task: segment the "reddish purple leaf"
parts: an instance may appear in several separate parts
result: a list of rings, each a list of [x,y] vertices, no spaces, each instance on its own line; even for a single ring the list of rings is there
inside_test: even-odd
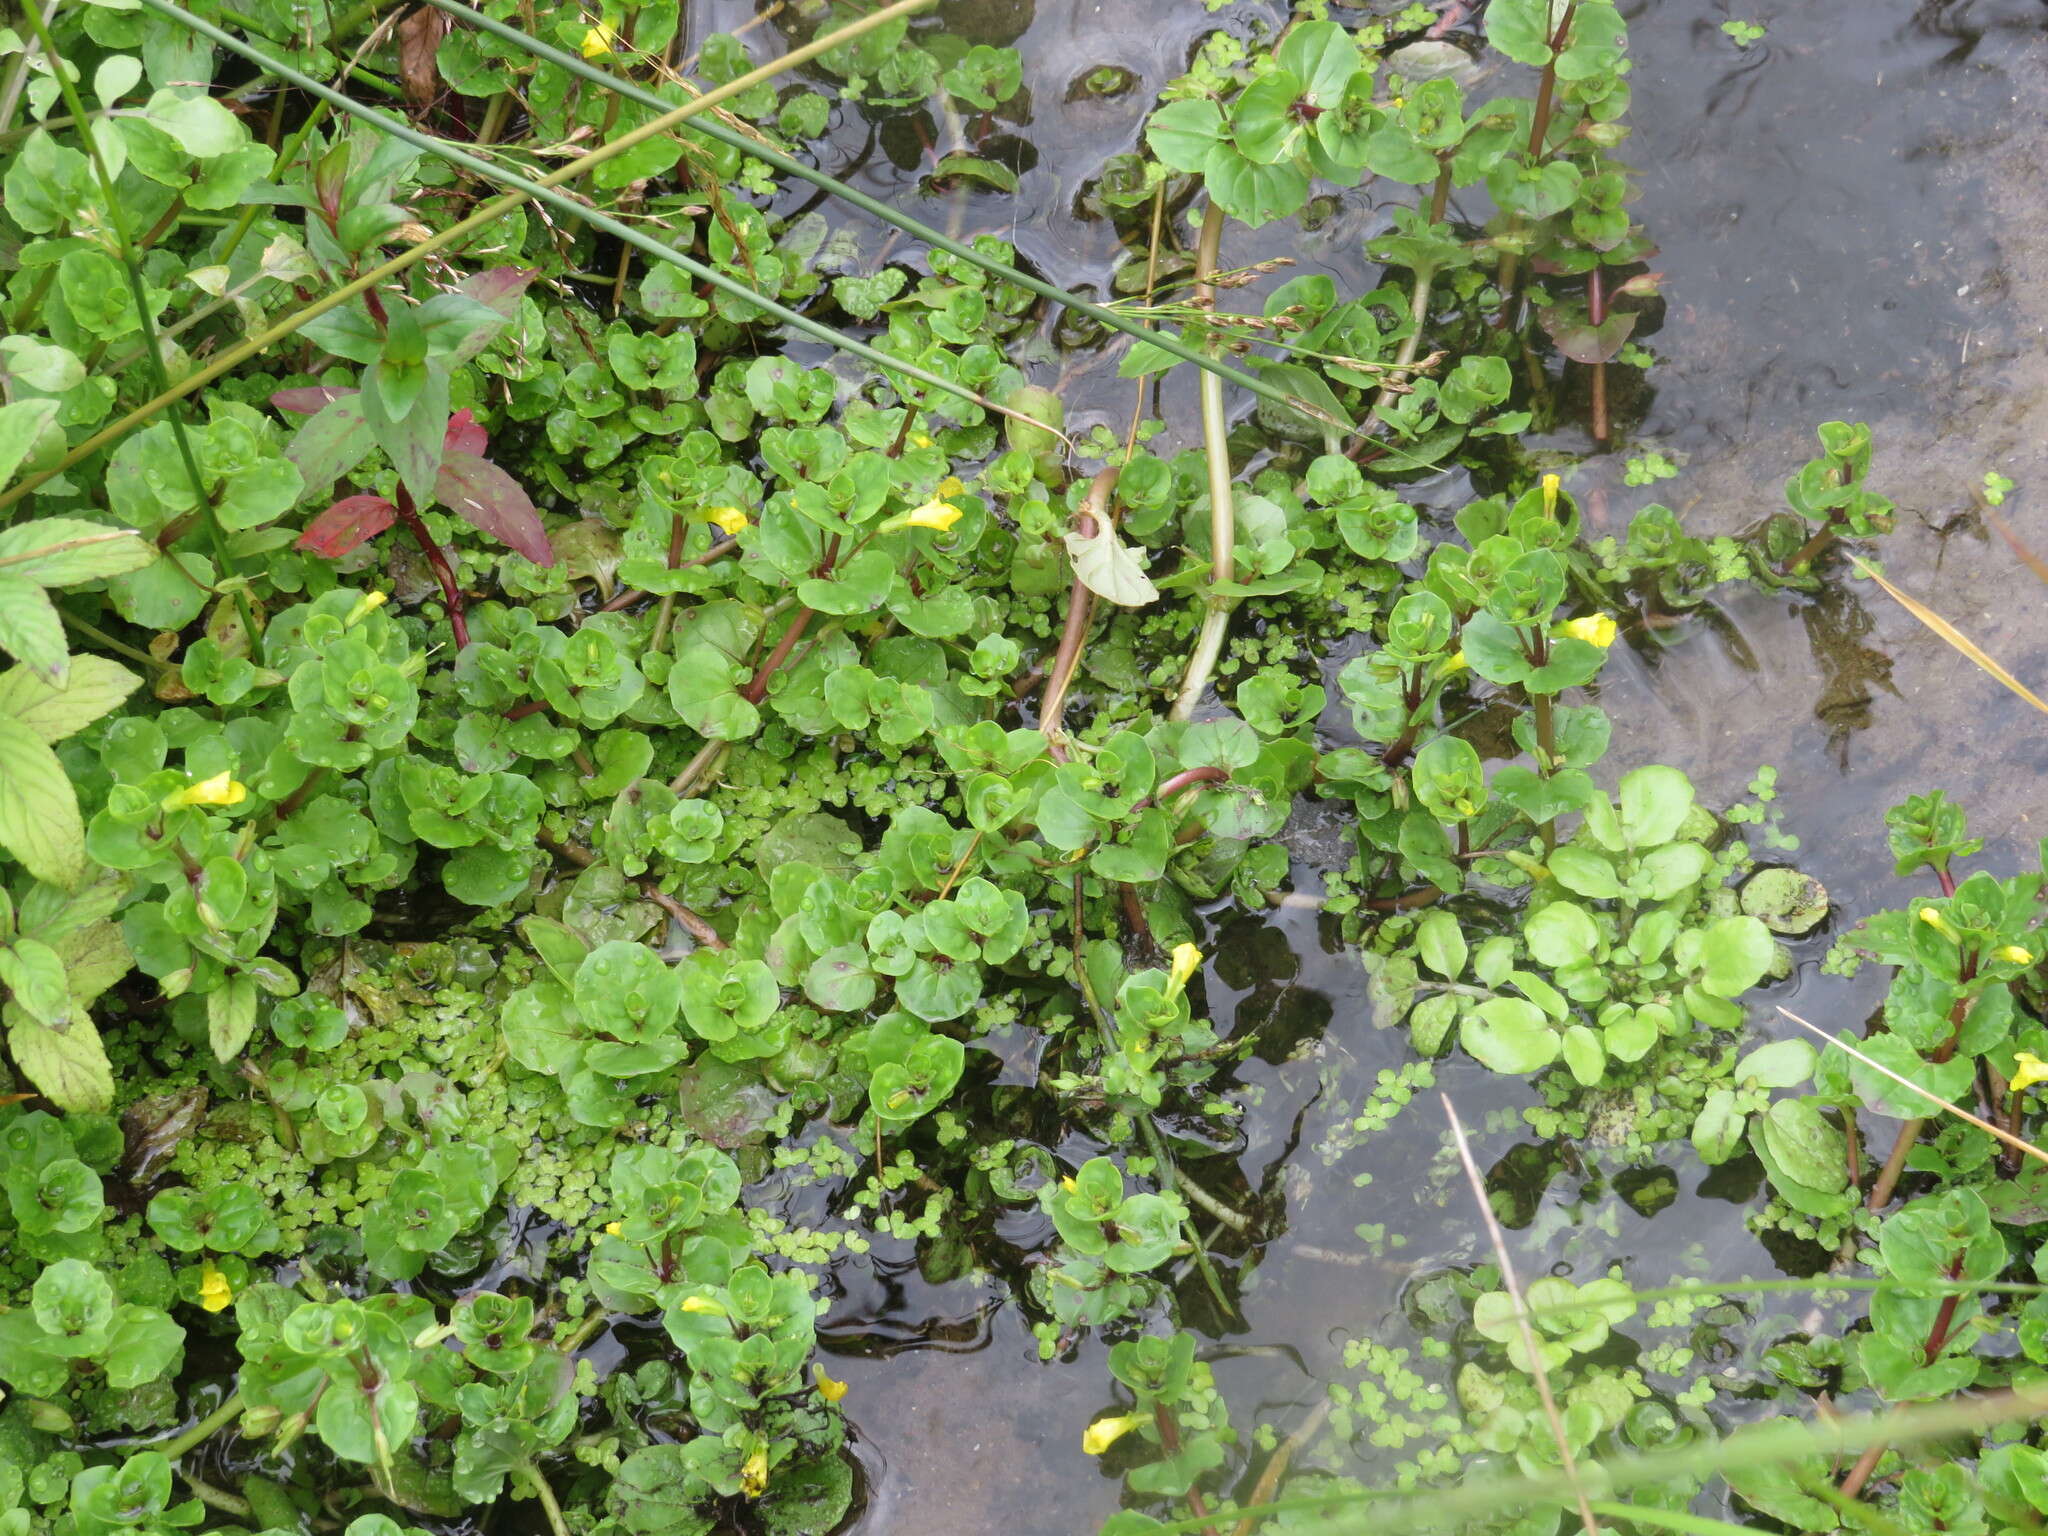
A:
[[[271,396],[270,403],[280,411],[297,414],[312,415],[334,400],[356,394],[355,389],[327,386],[309,386],[278,391]]]
[[[473,274],[458,285],[459,292],[498,311],[509,320],[515,318],[518,312],[518,301],[526,288],[538,274],[538,268],[502,267]]]
[[[471,453],[450,451],[445,454],[435,486],[436,499],[450,511],[540,566],[554,566],[556,559],[537,512],[523,488],[498,466]]]
[[[341,558],[392,525],[396,515],[395,505],[384,498],[369,493],[342,498],[315,518],[296,542],[295,547],[333,558]]]
[[[508,322],[517,318],[522,294],[537,274],[538,269],[502,267],[475,274],[458,285],[458,292],[498,313]],[[478,327],[451,354],[450,363],[458,365],[481,353],[496,333],[496,328]]]
[[[488,444],[488,435],[475,421],[473,413],[469,408],[463,408],[451,416],[444,435],[444,451],[482,456]]]

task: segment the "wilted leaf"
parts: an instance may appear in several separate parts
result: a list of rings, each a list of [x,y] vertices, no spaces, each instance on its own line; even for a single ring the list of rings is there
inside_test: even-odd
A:
[[[1159,594],[1134,552],[1120,541],[1112,524],[1100,520],[1093,536],[1070,530],[1064,537],[1076,577],[1094,594],[1120,606],[1139,607],[1155,601]]]
[[[179,1092],[148,1096],[133,1103],[121,1116],[125,1147],[123,1166],[129,1170],[131,1181],[138,1186],[148,1186],[158,1169],[202,1121],[209,1102],[209,1091],[203,1084]]]
[[[447,14],[422,5],[400,23],[398,30],[399,74],[408,105],[416,112],[430,106],[440,93],[440,81],[437,68],[438,49],[450,26]]]

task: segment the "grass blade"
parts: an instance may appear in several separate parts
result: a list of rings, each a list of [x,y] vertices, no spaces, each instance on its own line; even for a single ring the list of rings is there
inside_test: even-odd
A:
[[[1594,1501],[1591,1506],[1593,1512],[1608,1520],[1623,1520],[1647,1529],[1675,1532],[1682,1536],[1756,1536],[1754,1528],[1739,1526],[1717,1519],[1675,1510],[1607,1501]]]
[[[554,177],[530,180],[434,136],[422,133],[382,110],[359,103],[241,39],[165,0],[138,0],[147,9],[174,21],[398,140],[600,230],[647,254],[758,308],[793,329],[866,362],[880,370],[947,392],[983,409],[1053,431],[1048,424],[997,403],[942,376],[885,354],[783,305],[721,271],[689,258],[640,230],[589,207],[556,189]],[[690,112],[680,107],[572,163],[582,167],[668,130]],[[893,17],[924,8],[936,0],[900,0],[854,25],[867,29]]]
[[[1347,432],[1354,426],[1250,373],[1211,357],[1174,336],[1143,325],[1110,308],[1089,301],[994,258],[821,171],[708,117],[692,124],[693,130],[752,156],[782,172],[808,182],[844,202],[978,268],[1103,325],[1150,344],[1217,377],[1225,378],[1268,400]],[[456,0],[426,0],[431,5],[580,78],[654,111],[666,112],[671,105],[651,91]]]
[[[469,215],[237,345],[75,446],[52,468],[27,477],[0,495],[2,511],[47,482],[155,417],[174,402],[194,392],[352,298],[400,274],[425,257],[451,247],[476,234],[528,199],[527,190],[516,190],[491,200]],[[898,15],[912,12],[931,0],[902,0],[752,70],[616,140],[549,173],[535,185],[551,188],[580,177],[613,156],[811,58]],[[265,68],[268,61],[257,51],[172,7],[159,5],[153,8],[201,31]],[[293,81],[330,104],[339,101],[350,110],[354,104],[292,70]],[[373,121],[388,122],[381,114],[372,114]]]
[[[1715,1440],[1671,1450],[1618,1454],[1594,1463],[1608,1488],[1618,1493],[1683,1477],[1710,1477],[1728,1467],[1792,1463],[1811,1457],[1859,1452],[1874,1444],[1911,1445],[2038,1418],[2048,1411],[2048,1387],[2030,1387],[1823,1421],[1776,1419]],[[1327,1520],[1316,1529],[1324,1536],[1396,1536],[1422,1530],[1439,1531],[1463,1519],[1542,1503],[1570,1509],[1573,1490],[1560,1474],[1516,1475],[1465,1479],[1453,1485],[1415,1489],[1393,1488],[1281,1498],[1262,1506],[1245,1506],[1228,1511],[1237,1515],[1322,1514]],[[1198,1522],[1172,1519],[1149,1528],[1159,1536],[1186,1536],[1200,1528]],[[1332,1518],[1329,1512],[1350,1504],[1356,1513]]]
[[[1936,635],[1997,681],[2041,712],[2048,713],[2048,705],[1946,619],[1899,588],[1862,557],[1853,554],[1849,557],[1861,572],[1876,582],[1883,590]]]

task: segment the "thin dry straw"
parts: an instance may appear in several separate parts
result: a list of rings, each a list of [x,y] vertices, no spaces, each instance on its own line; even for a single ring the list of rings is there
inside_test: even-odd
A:
[[[1780,1006],[1778,1012],[1815,1035],[1842,1050],[1854,1059],[1878,1072],[1947,1113],[1986,1132],[2002,1143],[2043,1163],[2048,1163],[2048,1153],[2023,1139],[1914,1083],[1838,1036],[1828,1032]]]
[[[1493,1209],[1463,1126],[1449,1095],[1440,1094],[1455,1146],[1485,1226],[1501,1272],[1503,1284],[1513,1304],[1515,1317],[1528,1361],[1559,1455],[1564,1476],[1569,1481],[1586,1536],[1599,1536],[1599,1528],[1591,1509],[1550,1383],[1524,1294],[1516,1276],[1504,1235]]]

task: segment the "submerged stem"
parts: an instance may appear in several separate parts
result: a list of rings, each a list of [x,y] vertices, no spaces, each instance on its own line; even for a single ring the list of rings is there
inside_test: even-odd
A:
[[[1228,427],[1220,377],[1204,370],[1200,383],[1200,404],[1210,502],[1211,584],[1202,620],[1178,696],[1169,714],[1172,720],[1188,720],[1208,686],[1225,641],[1234,600],[1214,590],[1216,586],[1234,581],[1235,502],[1227,437]],[[1214,306],[1216,292],[1210,280],[1217,269],[1224,219],[1220,206],[1212,200],[1206,210],[1195,253],[1194,294],[1196,303]]]

